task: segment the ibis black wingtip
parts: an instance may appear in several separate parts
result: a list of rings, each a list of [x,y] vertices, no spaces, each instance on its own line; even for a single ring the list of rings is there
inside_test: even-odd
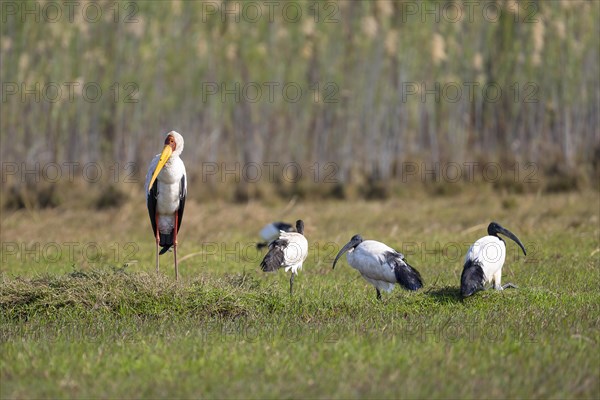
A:
[[[463,298],[470,296],[476,292],[484,289],[485,275],[482,267],[480,263],[472,260],[468,260],[463,267],[463,271],[461,275],[461,284],[460,291]]]

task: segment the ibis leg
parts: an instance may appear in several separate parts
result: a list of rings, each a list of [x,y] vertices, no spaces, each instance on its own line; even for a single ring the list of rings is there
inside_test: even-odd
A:
[[[379,289],[377,287],[376,289],[377,295],[377,299],[380,300],[381,300],[381,293]]]
[[[176,280],[180,279],[179,278],[178,268],[177,253],[177,241],[178,221],[178,213],[176,210],[174,217],[174,222],[175,220],[174,227],[173,247],[174,251],[174,261]]]
[[[493,285],[494,289],[498,290],[502,290],[505,288],[503,288],[501,283],[502,275],[502,269],[499,269],[493,276]]]
[[[158,227],[158,213],[155,213],[156,234],[156,269],[157,275],[159,272],[159,251],[160,235]]]
[[[293,293],[293,285],[295,274],[292,272],[290,280],[290,297]]]

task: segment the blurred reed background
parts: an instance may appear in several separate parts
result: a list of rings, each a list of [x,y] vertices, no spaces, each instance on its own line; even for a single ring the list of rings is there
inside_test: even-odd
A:
[[[336,185],[327,185],[327,193],[343,198],[345,186],[402,181],[402,167],[407,161],[433,163],[492,161],[504,165],[534,163],[541,176],[564,176],[567,190],[596,180],[600,170],[599,1],[561,1],[512,1],[480,2],[470,6],[462,2],[366,1],[298,2],[284,10],[288,2],[275,3],[270,14],[268,2],[152,1],[128,2],[98,1],[102,15],[97,19],[91,7],[84,16],[85,1],[77,7],[70,22],[65,6],[56,22],[48,1],[11,2],[19,7],[16,14],[3,3],[1,50],[2,108],[0,121],[3,166],[7,163],[134,163],[137,179],[142,180],[149,161],[160,149],[164,132],[173,129],[185,135],[184,157],[192,184],[208,198],[221,194],[219,175],[203,176],[203,163],[298,163],[307,169],[317,163],[322,172],[333,162]],[[261,196],[257,186],[242,179],[232,185],[237,200]],[[39,9],[41,18],[23,14],[24,8]],[[24,92],[39,85],[40,100]],[[279,191],[285,197],[304,187],[294,184],[291,192]],[[73,98],[68,97],[68,84],[73,88]],[[63,91],[56,97],[56,85]]]

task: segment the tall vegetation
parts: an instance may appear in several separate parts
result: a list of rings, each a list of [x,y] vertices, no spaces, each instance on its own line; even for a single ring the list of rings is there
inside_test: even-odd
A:
[[[157,152],[158,135],[175,128],[187,139],[184,155],[192,179],[202,173],[202,163],[235,163],[298,162],[304,165],[335,163],[338,179],[345,184],[366,177],[384,179],[398,176],[405,161],[436,162],[470,162],[480,160],[539,163],[543,166],[592,169],[600,156],[599,28],[600,2],[570,1],[500,1],[488,3],[389,1],[354,1],[289,3],[185,1],[117,2],[99,1],[94,9],[78,3],[71,19],[65,5],[59,18],[46,2],[12,2],[18,10],[3,8],[1,50],[2,109],[1,113],[2,157],[3,161],[82,162],[135,162],[143,172],[150,156]],[[38,8],[38,17],[23,11]]]

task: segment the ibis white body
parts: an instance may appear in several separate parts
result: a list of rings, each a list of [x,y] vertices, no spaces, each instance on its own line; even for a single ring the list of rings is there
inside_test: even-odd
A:
[[[308,243],[306,237],[303,235],[304,231],[304,224],[302,220],[296,221],[296,228],[297,232],[290,232],[280,231],[278,239],[269,244],[269,250],[261,263],[261,269],[265,272],[273,272],[283,267],[286,272],[291,271],[290,284],[290,296],[293,292],[293,282],[295,276],[301,268],[308,254]]]
[[[354,249],[350,249],[347,253],[347,261],[349,265],[360,272],[364,279],[380,290],[391,292],[397,282],[394,271],[394,266],[387,261],[384,253],[389,252],[397,253],[394,249],[381,242],[370,240],[365,240]]]
[[[297,274],[297,271],[301,270],[308,253],[308,243],[304,235],[294,232],[288,232],[280,231],[279,240],[287,241],[287,245],[283,249],[284,259],[282,266],[286,272],[292,271],[293,274]]]
[[[526,256],[526,250],[519,238],[507,229],[495,222],[491,222],[488,227],[488,235],[477,240],[469,249],[466,255],[461,278],[461,296],[467,297],[480,290],[484,290],[486,284],[493,282],[493,287],[498,290],[502,290],[507,287],[517,287],[510,283],[503,286],[501,282],[502,274],[502,270],[506,256],[506,244],[497,234],[504,234],[520,246]]]
[[[344,252],[348,252],[346,256],[349,265],[360,272],[364,279],[370,283],[376,288],[377,294],[377,299],[381,298],[381,290],[388,292],[392,291],[396,283],[409,290],[417,290],[422,287],[422,281],[419,272],[407,263],[403,255],[387,245],[378,241],[372,240],[363,240],[360,235],[355,235],[351,239],[338,253],[334,261],[333,268]]]
[[[501,289],[501,282],[502,268],[504,264],[506,255],[506,246],[503,240],[496,236],[486,236],[477,240],[469,249],[465,258],[465,263],[470,262],[476,262],[480,264],[484,274],[485,282],[488,283],[494,282],[493,285],[495,289]]]

